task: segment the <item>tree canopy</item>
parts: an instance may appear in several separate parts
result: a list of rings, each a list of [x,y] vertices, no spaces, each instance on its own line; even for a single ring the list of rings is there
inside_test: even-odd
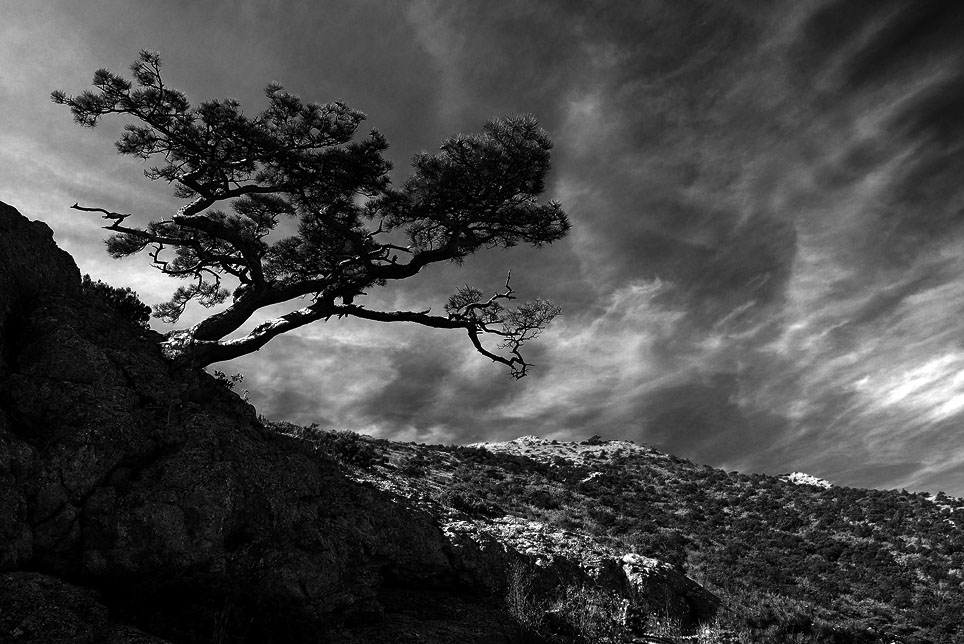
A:
[[[386,138],[374,129],[362,138],[356,135],[366,115],[339,101],[323,104],[305,102],[274,82],[265,87],[266,109],[248,117],[235,99],[210,100],[193,107],[183,93],[164,84],[159,55],[145,50],[131,67],[133,81],[103,69],[94,73],[93,88],[74,96],[55,90],[52,101],[69,106],[78,125],[92,127],[112,113],[133,117],[116,144],[118,152],[155,163],[144,172],[149,179],[168,182],[185,204],[168,217],[139,226],[127,222],[135,215],[73,204],[76,210],[101,213],[108,223],[107,251],[116,259],[145,251],[161,273],[185,280],[169,301],[154,307],[154,316],[175,324],[191,301],[221,309],[195,325],[167,333],[163,346],[167,357],[196,368],[256,351],[276,336],[315,321],[347,316],[385,322],[408,321],[435,328],[464,329],[478,352],[509,367],[512,376],[522,378],[529,367],[521,352],[524,343],[539,335],[560,309],[540,298],[510,308],[505,304],[516,297],[507,277],[504,290],[487,297],[477,287],[463,286],[447,300],[444,316],[425,311],[376,310],[356,303],[366,290],[411,277],[433,262],[460,262],[476,251],[525,243],[540,246],[563,238],[570,226],[559,202],[539,202],[550,166],[551,139],[530,114],[489,120],[478,134],[452,136],[433,154],[419,153],[412,160],[412,175],[397,188],[390,182]],[[238,337],[231,337],[256,313],[267,306],[296,301],[307,303]],[[297,223],[297,233],[280,239],[275,229],[287,217]],[[482,338],[490,339],[496,347],[487,349]]]

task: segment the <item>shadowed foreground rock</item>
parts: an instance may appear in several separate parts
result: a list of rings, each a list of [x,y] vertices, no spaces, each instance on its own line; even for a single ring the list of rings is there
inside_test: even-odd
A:
[[[207,374],[174,374],[158,350],[159,335],[124,322],[115,313],[90,302],[81,293],[79,271],[69,256],[55,246],[49,229],[0,202],[0,517],[0,601],[0,642],[319,642],[330,629],[338,629],[337,641],[350,641],[353,633],[386,634],[384,641],[503,642],[515,632],[502,604],[508,564],[534,558],[489,530],[487,539],[468,539],[444,528],[441,518],[382,489],[347,478],[336,462],[319,455],[303,441],[263,428],[253,409]],[[580,568],[560,556],[556,567]],[[411,598],[422,598],[436,609],[429,610]]]
[[[66,583],[58,579],[37,573],[25,572],[0,573],[0,634],[3,642],[44,642],[48,644],[168,644],[166,640],[148,635],[132,627],[115,624],[110,620],[107,609],[94,591]]]

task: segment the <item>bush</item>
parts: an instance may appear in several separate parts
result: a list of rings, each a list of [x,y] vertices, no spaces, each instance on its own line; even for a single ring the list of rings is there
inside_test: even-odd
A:
[[[82,281],[81,288],[82,293],[98,304],[113,311],[125,319],[142,328],[148,328],[151,312],[151,308],[142,302],[135,291],[127,287],[120,288],[114,287],[99,280],[93,281],[89,274],[85,274]]]
[[[236,386],[243,382],[244,378],[243,374],[239,373],[236,373],[229,376],[224,372],[216,369],[213,373],[216,382],[230,391],[234,391]],[[243,389],[239,392],[237,392],[242,400],[247,402],[249,398],[249,390]]]
[[[545,598],[535,591],[535,570],[530,566],[515,564],[509,570],[506,593],[506,607],[520,631],[517,641],[524,642],[554,644],[596,644],[602,642],[620,644],[636,641],[631,630],[629,611],[630,602],[616,593],[585,585],[566,585],[553,597]]]
[[[615,593],[588,586],[567,586],[551,604],[548,613],[550,628],[557,634],[580,644],[594,644],[600,642],[631,642],[635,640],[628,622],[629,601]]]
[[[347,431],[322,430],[316,422],[306,427],[290,426],[283,427],[282,432],[310,442],[320,452],[344,464],[365,468],[370,468],[386,460],[372,444],[355,432]]]
[[[447,489],[440,494],[438,501],[442,504],[460,511],[472,517],[481,518],[492,518],[504,516],[505,512],[501,507],[483,498],[471,491]]]
[[[540,600],[534,591],[533,572],[530,567],[520,563],[515,563],[510,567],[506,590],[506,607],[518,629],[514,641],[518,644],[541,644],[547,641],[544,637],[546,605],[544,601]]]

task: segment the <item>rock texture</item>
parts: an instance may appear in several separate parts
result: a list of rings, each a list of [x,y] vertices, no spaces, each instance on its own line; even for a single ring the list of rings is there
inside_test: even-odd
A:
[[[0,376],[8,369],[9,351],[19,337],[19,330],[16,323],[22,314],[24,303],[33,299],[43,292],[55,289],[64,292],[79,292],[81,274],[70,256],[55,245],[51,229],[42,222],[30,222],[9,205],[0,202],[0,292],[3,296],[0,300],[0,337],[7,339],[2,343],[5,348],[0,351]]]
[[[631,553],[621,557],[622,569],[634,596],[641,599],[644,612],[655,614],[664,611],[678,619],[683,629],[691,629],[702,623],[710,622],[719,608],[719,601],[714,595],[670,565],[655,559]]]
[[[169,644],[164,640],[144,633],[132,627],[116,624],[110,620],[108,610],[94,591],[67,583],[52,577],[32,572],[13,572],[0,575],[0,641],[13,643],[40,642],[47,644]]]
[[[399,641],[414,633],[415,641],[504,641],[510,635],[500,597],[510,561],[534,557],[491,529],[480,540],[446,526],[447,519],[368,482],[351,480],[335,461],[320,456],[308,443],[262,427],[251,407],[207,375],[174,373],[157,348],[160,336],[132,325],[82,296],[79,272],[70,257],[54,245],[49,227],[28,221],[8,205],[0,204],[0,514],[0,629],[0,637],[16,642],[96,641],[101,642],[288,642],[345,641],[379,623]],[[442,629],[436,615],[425,619],[398,597],[441,592],[453,608]],[[544,563],[552,570],[581,569],[562,554]]]

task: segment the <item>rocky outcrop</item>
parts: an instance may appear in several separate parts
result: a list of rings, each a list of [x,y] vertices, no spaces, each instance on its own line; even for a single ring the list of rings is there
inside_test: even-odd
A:
[[[207,375],[174,372],[157,347],[161,337],[84,298],[75,263],[53,244],[49,227],[28,221],[7,205],[0,205],[0,517],[0,629],[0,635],[17,642],[89,641],[119,642],[320,641],[326,629],[343,629],[334,641],[351,641],[351,624],[366,628],[382,618],[390,631],[392,613],[418,624],[400,597],[443,593],[456,608],[435,640],[426,635],[417,642],[451,641],[462,628],[462,641],[504,641],[506,619],[497,597],[509,561],[525,556],[514,543],[489,532],[487,545],[446,528],[444,519],[372,485],[350,479],[335,461],[322,457],[305,442],[264,428],[251,407]],[[559,570],[575,565],[559,556],[552,565]],[[35,612],[16,597],[34,597]]]
[[[78,292],[80,287],[79,271],[69,254],[58,248],[53,240],[53,231],[43,222],[30,222],[10,206],[0,201],[0,294],[0,338],[6,338],[2,345],[8,347],[16,343],[19,333],[16,323],[25,302],[46,291]],[[0,349],[0,376],[6,371],[9,358],[7,351]]]
[[[712,622],[722,604],[718,598],[673,566],[656,559],[618,550],[591,537],[541,522],[514,516],[474,517],[439,500],[447,498],[428,477],[397,474],[391,465],[375,464],[366,471],[356,471],[353,476],[395,496],[399,501],[436,517],[450,543],[450,556],[458,570],[504,593],[513,575],[523,573],[525,586],[541,597],[539,604],[549,609],[568,593],[578,595],[589,589],[605,594],[624,614],[611,616],[623,625],[633,622],[640,626],[658,619],[676,625],[684,632],[694,632],[699,625]],[[520,441],[532,442],[535,437],[523,437]]]
[[[503,517],[492,521],[451,520],[444,523],[446,533],[466,559],[464,566],[481,552],[490,561],[494,552],[505,552],[507,560],[503,567],[511,567],[523,563],[533,577],[532,583],[543,588],[547,595],[552,595],[552,588],[588,586],[607,589],[633,604],[633,612],[645,616],[669,617],[686,632],[712,620],[720,605],[719,599],[668,563],[633,553],[622,554],[586,536],[559,530],[540,522],[511,517]],[[485,563],[476,562],[473,568],[485,569]]]
[[[660,614],[667,615],[676,620],[684,630],[691,630],[700,624],[710,622],[720,607],[719,599],[673,566],[655,559],[631,553],[621,557],[622,568],[633,596],[639,599],[641,604],[638,609],[650,614]]]
[[[257,629],[277,631],[279,620],[294,642],[298,631],[361,613],[378,614],[377,588],[385,579],[405,579],[408,584],[443,583],[453,575],[443,534],[428,516],[414,514],[375,491],[346,479],[333,462],[320,459],[299,442],[264,430],[250,407],[212,379],[173,375],[157,348],[158,337],[83,301],[78,270],[52,243],[47,227],[29,223],[7,207],[0,214],[4,266],[0,300],[6,313],[2,345],[7,364],[0,382],[0,540],[0,566],[5,570],[32,568],[100,590],[115,614],[155,627],[146,605],[169,611],[159,634],[184,642],[219,610],[257,615],[243,629],[256,639]],[[34,275],[23,265],[47,267]]]

